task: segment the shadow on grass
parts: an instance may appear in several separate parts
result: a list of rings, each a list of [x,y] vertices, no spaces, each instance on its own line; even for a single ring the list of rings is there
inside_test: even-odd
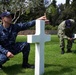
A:
[[[3,70],[6,74],[7,75],[16,75],[20,73],[23,73],[22,70],[21,64],[15,64],[15,65],[4,67],[3,66]]]
[[[74,67],[76,69],[76,67],[62,66],[62,65],[45,64],[45,68],[49,68],[50,69],[43,74],[43,75],[63,75],[64,73],[69,73],[70,74],[73,70]],[[23,72],[23,69],[21,68],[21,64],[16,64],[11,66],[3,67],[3,70],[5,72],[6,75],[16,75],[20,73],[21,75],[24,74],[25,72]],[[60,69],[58,69],[59,67]],[[51,68],[51,67],[53,67]],[[51,69],[50,68],[51,68]],[[53,69],[52,69],[53,68]],[[54,68],[55,68],[55,69]],[[56,69],[57,68],[57,69]],[[30,75],[31,75],[31,74]]]
[[[57,66],[62,67],[62,65],[57,65],[49,64],[45,64],[45,68],[50,67],[54,66],[52,67],[56,66],[55,67]]]
[[[50,69],[42,75],[63,75],[64,73],[69,73],[70,74],[70,72],[72,72],[73,70],[72,68],[76,68],[76,67],[66,67],[66,66],[62,66],[62,65],[45,64],[46,69],[47,67],[49,68],[52,67],[51,70]],[[60,67],[60,69],[56,69],[57,68]],[[52,69],[53,68],[53,69]],[[55,69],[54,69],[55,68]]]

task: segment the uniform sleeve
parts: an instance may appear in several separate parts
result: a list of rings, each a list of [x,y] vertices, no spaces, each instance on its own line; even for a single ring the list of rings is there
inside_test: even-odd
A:
[[[61,23],[60,24],[58,27],[58,30],[63,30],[61,31],[65,30],[65,21],[64,21]]]
[[[61,30],[59,30],[58,33],[58,37],[61,38],[69,39],[70,37],[66,35],[65,36],[65,31]]]
[[[32,21],[23,23],[19,23],[15,25],[18,32],[19,31],[26,30],[27,29],[34,26],[35,24],[35,20]]]
[[[63,37],[65,34],[64,29],[65,31],[65,21],[64,21],[61,23],[60,24],[58,27],[58,36],[62,37],[61,36]]]
[[[6,49],[1,46],[3,45],[0,45],[0,52],[6,55],[8,51],[7,49],[6,51]]]
[[[68,36],[66,35],[65,34],[65,21],[63,21],[58,27],[58,37],[62,38],[66,38],[67,40]]]

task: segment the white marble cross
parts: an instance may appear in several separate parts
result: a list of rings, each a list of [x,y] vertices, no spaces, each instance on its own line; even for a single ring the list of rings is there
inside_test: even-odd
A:
[[[27,35],[27,42],[30,43],[35,43],[35,50],[36,48],[35,53],[35,75],[40,75],[44,73],[44,44],[46,41],[50,41],[50,35],[46,35],[45,32],[45,22],[42,20],[36,20],[36,31],[35,35]]]

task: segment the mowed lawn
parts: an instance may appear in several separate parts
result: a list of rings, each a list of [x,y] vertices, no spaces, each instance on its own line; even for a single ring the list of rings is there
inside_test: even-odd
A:
[[[43,75],[76,75],[76,43],[73,44],[72,52],[73,51],[72,53],[66,53],[62,55],[60,52],[61,52],[59,45],[59,41],[57,35],[52,35],[51,37],[51,41],[46,43],[45,44],[45,51],[44,49],[45,53],[44,51],[45,59],[45,71]],[[12,58],[3,65],[4,66],[2,71],[1,69],[0,71],[0,75],[34,75],[34,69],[22,69],[21,65],[22,61],[22,53],[17,54],[19,55],[14,56],[14,58]],[[29,63],[34,64],[35,62],[35,44],[31,44],[31,49],[29,59]],[[18,36],[17,38],[17,42],[22,42],[26,41],[26,36]]]

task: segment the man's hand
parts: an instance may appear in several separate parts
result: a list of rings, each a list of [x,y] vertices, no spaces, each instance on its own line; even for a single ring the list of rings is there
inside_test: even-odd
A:
[[[44,20],[47,25],[49,22],[49,20],[45,17],[47,16],[43,16],[37,19],[38,20]]]
[[[74,39],[72,38],[68,38],[68,40],[72,41]]]
[[[7,52],[6,56],[9,58],[15,57],[14,56],[11,52]]]
[[[42,16],[42,17],[36,19],[41,20],[46,20],[46,16]]]

